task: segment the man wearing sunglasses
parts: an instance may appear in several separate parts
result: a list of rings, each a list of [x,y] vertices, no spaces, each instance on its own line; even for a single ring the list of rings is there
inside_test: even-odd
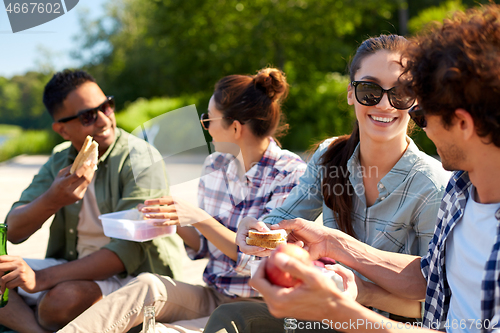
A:
[[[426,133],[436,146],[444,168],[453,172],[441,204],[433,237],[429,245],[427,254],[422,257],[387,252],[373,248],[337,230],[308,225],[301,221],[286,220],[275,227],[289,230],[316,257],[329,256],[363,274],[378,286],[360,280],[356,290],[353,276],[345,276],[349,293],[341,293],[333,283],[310,267],[287,255],[278,254],[273,264],[303,281],[298,287],[286,289],[271,285],[265,278],[263,268],[259,269],[251,284],[262,293],[273,316],[321,321],[341,331],[380,332],[405,332],[415,327],[392,321],[369,310],[353,300],[384,310],[403,311],[407,300],[425,300],[423,323],[426,329],[454,332],[500,332],[500,5],[491,4],[464,12],[459,12],[429,34],[418,37],[408,49],[408,64],[405,71],[412,79],[404,84],[416,95],[419,105],[410,110],[410,116]],[[373,98],[380,98],[381,89]],[[402,297],[397,301],[392,295]]]
[[[9,271],[0,281],[1,292],[7,286],[10,290],[10,299],[8,305],[0,310],[0,324],[19,332],[36,332],[53,331],[62,327],[98,300],[124,285],[134,276],[147,271],[175,277],[180,273],[180,240],[175,236],[142,243],[111,239],[105,236],[98,215],[134,208],[145,200],[168,194],[163,172],[157,173],[152,168],[134,176],[129,149],[130,145],[140,140],[117,128],[114,113],[115,107],[114,98],[105,95],[92,77],[87,72],[65,70],[54,75],[45,88],[43,101],[54,121],[51,127],[67,141],[55,147],[52,155],[17,202],[13,206],[6,219],[9,240],[16,244],[28,238],[55,214],[51,225],[49,242],[45,260],[24,259],[12,256],[1,256],[0,261],[0,275]],[[96,172],[93,165],[84,165],[71,176],[69,169],[88,134],[99,144],[99,159]],[[134,161],[150,161],[150,153],[159,154],[154,148],[144,145],[145,149],[134,152]],[[140,187],[147,182],[164,185],[157,187]],[[37,307],[35,313],[26,304]],[[17,292],[11,288],[19,287]]]

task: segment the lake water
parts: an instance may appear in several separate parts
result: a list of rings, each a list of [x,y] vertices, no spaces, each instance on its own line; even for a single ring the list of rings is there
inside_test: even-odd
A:
[[[0,135],[0,148],[5,142],[6,140],[7,142],[8,137],[6,136]]]

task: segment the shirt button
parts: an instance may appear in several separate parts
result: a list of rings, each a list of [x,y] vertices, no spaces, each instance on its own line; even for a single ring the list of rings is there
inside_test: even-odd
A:
[[[384,185],[381,183],[379,183],[378,186],[380,189],[384,188]]]
[[[384,196],[380,198],[381,201],[385,199],[386,197],[385,198]]]
[[[74,233],[74,229],[69,229],[69,233],[73,234]]]
[[[500,220],[500,209],[498,209],[495,214],[496,219]]]
[[[73,251],[69,251],[69,253],[71,256],[75,253]]]

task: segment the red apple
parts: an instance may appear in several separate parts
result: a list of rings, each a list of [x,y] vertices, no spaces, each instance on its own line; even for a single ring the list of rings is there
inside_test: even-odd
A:
[[[284,287],[292,287],[301,282],[302,281],[292,276],[287,272],[280,270],[275,264],[275,257],[277,253],[284,253],[299,260],[304,263],[308,265],[312,266],[312,262],[310,256],[308,252],[302,248],[296,245],[292,244],[283,244],[278,247],[275,251],[273,251],[266,263],[265,270],[267,279],[273,284],[278,285]]]

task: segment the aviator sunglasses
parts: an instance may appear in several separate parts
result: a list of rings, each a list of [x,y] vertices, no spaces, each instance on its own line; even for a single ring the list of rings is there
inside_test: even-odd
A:
[[[230,117],[223,117],[213,118],[209,118],[209,117],[208,113],[202,113],[200,117],[200,122],[202,126],[205,130],[207,130],[209,129],[210,121],[224,119],[234,119]]]
[[[408,112],[410,116],[410,117],[420,128],[424,128],[426,127],[427,123],[423,109],[418,105],[414,105]]]
[[[384,93],[387,93],[390,105],[397,109],[407,109],[411,107],[414,103],[415,99],[409,96],[397,92],[397,87],[393,87],[389,89],[384,89],[378,84],[373,82],[367,81],[352,81],[351,84],[354,87],[355,91],[356,100],[361,104],[367,106],[373,106],[379,103],[383,97]]]
[[[83,126],[89,126],[95,123],[97,119],[99,110],[109,117],[115,110],[115,102],[113,96],[107,96],[105,101],[97,107],[80,111],[76,115],[64,118],[56,121],[60,123],[64,123],[72,120],[78,118]]]

